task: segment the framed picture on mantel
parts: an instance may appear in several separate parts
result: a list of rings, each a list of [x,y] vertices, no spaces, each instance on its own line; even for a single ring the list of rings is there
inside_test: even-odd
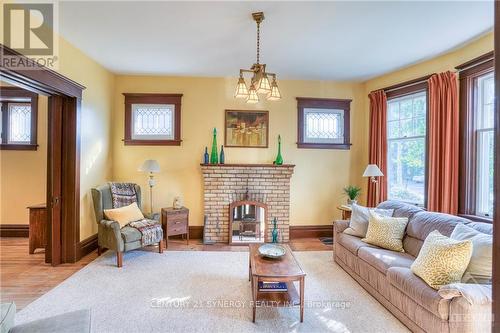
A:
[[[268,148],[269,119],[269,111],[225,110],[225,147],[256,148]]]

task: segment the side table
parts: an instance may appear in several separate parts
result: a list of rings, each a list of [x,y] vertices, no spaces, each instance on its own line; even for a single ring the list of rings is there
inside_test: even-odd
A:
[[[344,205],[340,205],[336,207],[338,208],[336,209],[341,210],[342,214],[342,220],[347,220],[351,218],[352,209],[348,206]]]
[[[161,208],[161,221],[163,229],[166,249],[168,246],[168,236],[182,235],[184,240],[184,235],[186,235],[187,243],[189,245],[189,209],[185,207],[178,209],[174,209],[173,207]]]

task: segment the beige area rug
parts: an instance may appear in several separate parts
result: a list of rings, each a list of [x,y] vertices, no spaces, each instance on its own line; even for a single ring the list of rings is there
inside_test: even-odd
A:
[[[362,288],[332,260],[332,252],[295,252],[296,257],[307,274],[305,286],[306,305],[304,323],[299,323],[299,308],[258,308],[256,324],[251,322],[251,294],[248,279],[248,252],[204,252],[194,251],[157,253],[142,251],[133,251],[124,255],[124,266],[121,270],[115,267],[115,255],[108,252],[91,263],[49,292],[26,307],[16,316],[16,322],[21,323],[82,308],[90,308],[92,312],[92,332],[319,332],[408,332],[405,327]]]

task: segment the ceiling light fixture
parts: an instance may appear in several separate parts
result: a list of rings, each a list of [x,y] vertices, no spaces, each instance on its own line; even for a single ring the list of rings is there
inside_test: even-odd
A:
[[[264,19],[264,12],[252,13],[252,16],[257,25],[257,59],[250,69],[240,69],[240,75],[238,80],[234,97],[237,98],[246,98],[246,102],[254,104],[259,102],[258,94],[267,94],[267,100],[274,101],[281,99],[281,94],[278,87],[275,73],[266,72],[266,64],[260,64],[260,24]],[[248,89],[243,76],[244,73],[252,73],[252,76],[249,89]],[[272,76],[272,82],[268,79]]]

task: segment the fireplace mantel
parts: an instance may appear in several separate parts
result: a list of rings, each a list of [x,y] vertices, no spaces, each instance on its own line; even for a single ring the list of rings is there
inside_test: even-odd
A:
[[[219,164],[207,164],[201,163],[200,165],[203,167],[259,167],[280,168],[292,168],[296,166],[292,164],[275,165],[277,164],[249,164],[239,163]]]

